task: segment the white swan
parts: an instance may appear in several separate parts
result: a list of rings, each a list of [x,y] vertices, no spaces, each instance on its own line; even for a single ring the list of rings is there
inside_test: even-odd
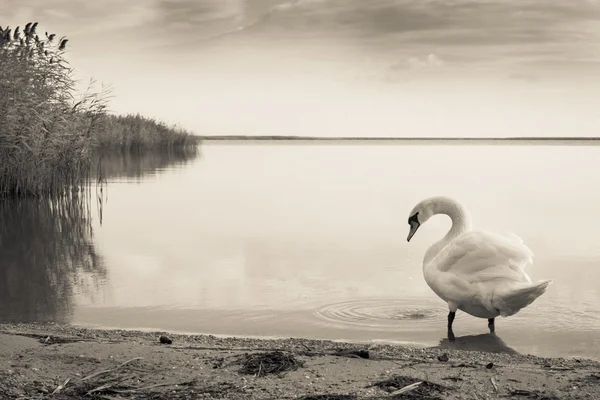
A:
[[[532,263],[533,254],[520,238],[513,234],[502,234],[472,230],[470,214],[464,206],[449,197],[440,196],[426,199],[418,203],[409,214],[410,231],[407,238],[409,242],[420,226],[436,214],[446,214],[452,219],[452,226],[448,233],[440,240],[429,247],[425,254],[423,262],[423,272],[425,280],[429,286],[437,295],[448,303],[448,340],[455,340],[452,325],[457,309],[479,318],[487,318],[490,332],[495,332],[494,321],[497,316],[511,316],[530,304],[545,292],[552,280],[545,280],[532,283],[524,268]]]

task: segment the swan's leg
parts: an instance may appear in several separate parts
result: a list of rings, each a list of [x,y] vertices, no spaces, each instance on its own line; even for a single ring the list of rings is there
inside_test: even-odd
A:
[[[455,341],[455,336],[453,332],[452,327],[455,316],[457,309],[458,308],[456,304],[452,302],[448,302],[449,311],[448,318],[448,326],[447,324],[448,331],[448,340],[451,341]]]
[[[495,331],[495,318],[492,318],[488,319],[488,327],[490,331],[490,333],[494,333]]]
[[[456,312],[454,311],[450,311],[448,315],[448,327],[447,325],[448,333],[448,340],[451,341],[455,341],[455,336],[453,332],[452,326],[455,316]]]

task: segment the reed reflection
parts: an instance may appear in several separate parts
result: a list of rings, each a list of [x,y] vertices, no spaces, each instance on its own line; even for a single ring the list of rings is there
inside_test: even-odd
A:
[[[201,155],[198,147],[189,146],[182,148],[168,148],[152,150],[144,150],[133,152],[126,151],[122,152],[105,152],[95,155],[93,162],[96,166],[94,179],[99,180],[121,178],[127,178],[140,179],[148,175],[157,173],[171,167],[178,166],[183,166],[193,161]]]
[[[0,320],[4,322],[68,322],[73,306],[75,293],[89,294],[107,274],[101,258],[94,247],[88,196],[73,195],[57,200],[27,199],[16,200],[4,199],[0,201]]]

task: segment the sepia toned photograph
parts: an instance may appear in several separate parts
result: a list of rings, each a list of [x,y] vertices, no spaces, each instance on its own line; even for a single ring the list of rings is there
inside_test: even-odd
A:
[[[347,400],[404,399],[450,400],[533,399],[541,400],[600,399],[600,0],[103,0],[0,0],[0,400],[134,399]]]

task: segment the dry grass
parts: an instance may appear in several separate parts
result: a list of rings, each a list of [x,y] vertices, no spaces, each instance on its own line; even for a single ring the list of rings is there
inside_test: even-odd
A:
[[[67,38],[56,39],[56,35],[38,32],[37,23],[28,23],[23,30],[0,27],[0,197],[60,197],[90,183],[90,175],[92,154],[99,148],[117,148],[131,150],[155,147],[169,147],[197,145],[196,137],[181,129],[169,127],[164,124],[136,115],[119,117],[106,115],[108,92],[103,88],[98,92],[92,92],[92,86],[79,97],[76,92],[73,70],[65,57]]]
[[[85,93],[79,98],[75,98],[75,83],[72,70],[65,58],[66,39],[55,40],[55,35],[42,35],[37,32],[37,23],[28,23],[24,30],[4,28],[0,34],[0,196],[20,197],[62,195],[72,188],[77,188],[86,181],[89,172],[92,147],[92,138],[99,118],[106,106],[105,93]]]

